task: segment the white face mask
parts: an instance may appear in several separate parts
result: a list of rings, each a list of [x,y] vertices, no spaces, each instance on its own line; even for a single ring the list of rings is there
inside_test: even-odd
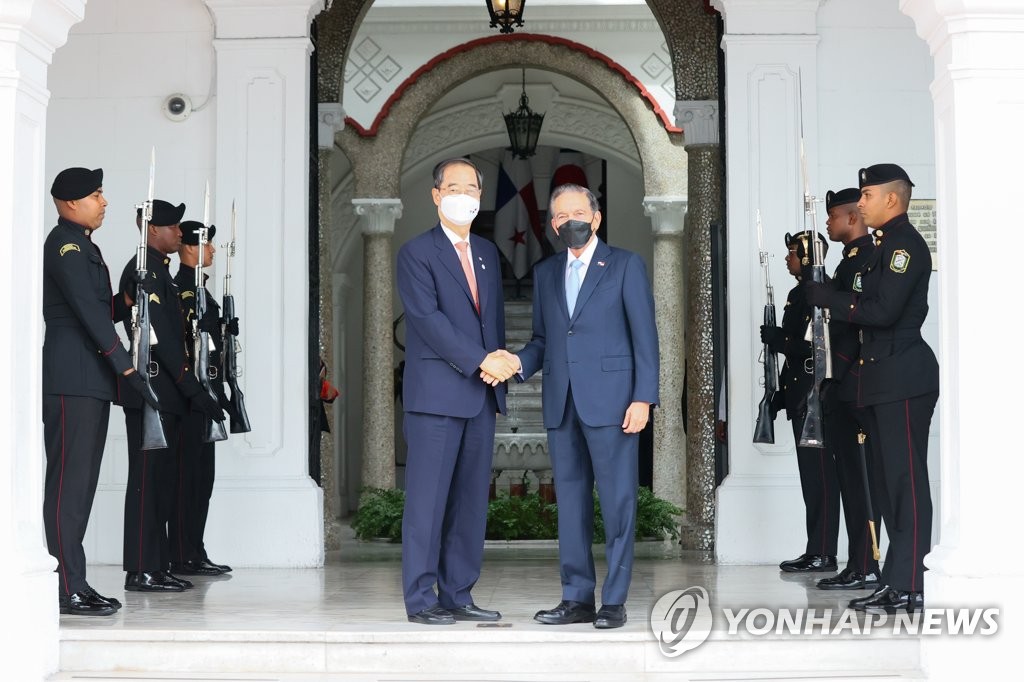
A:
[[[461,226],[470,224],[479,212],[480,200],[465,194],[458,194],[456,195],[446,195],[441,199],[440,208],[442,214],[447,220],[456,225]]]

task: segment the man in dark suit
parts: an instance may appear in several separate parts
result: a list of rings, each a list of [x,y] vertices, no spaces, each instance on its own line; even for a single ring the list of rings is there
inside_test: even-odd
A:
[[[43,313],[46,325],[43,349],[43,416],[46,453],[46,466],[43,517],[48,550],[58,562],[59,602],[61,614],[105,616],[122,607],[117,599],[100,596],[86,581],[86,559],[82,544],[96,490],[108,426],[110,405],[117,395],[116,377],[121,374],[126,388],[151,398],[114,329],[111,285],[107,266],[91,235],[102,225],[107,204],[102,191],[103,169],[68,168],[57,175],[50,190],[60,219],[50,232],[43,246]]]
[[[846,321],[839,316],[832,316],[829,327],[832,356],[832,378],[823,384],[822,401],[828,446],[834,456],[848,539],[848,563],[837,575],[817,581],[817,588],[827,590],[856,589],[876,589],[879,584],[879,565],[873,554],[873,545],[868,523],[867,494],[863,472],[868,463],[858,443],[861,428],[857,400],[857,386],[860,372],[856,361],[859,356],[859,327]],[[831,283],[837,291],[859,293],[862,289],[860,271],[874,252],[874,242],[857,207],[861,192],[855,188],[848,188],[835,192],[826,192],[827,232],[831,241],[843,243],[842,260],[835,270]],[[870,444],[864,443],[865,454]]]
[[[823,448],[801,447],[799,442],[807,413],[807,400],[814,378],[806,366],[812,355],[812,344],[805,337],[812,312],[807,302],[801,282],[811,278],[811,251],[816,237],[821,244],[822,254],[827,253],[827,245],[819,233],[807,230],[794,234],[785,234],[785,241],[788,251],[786,259],[787,270],[798,281],[788,294],[780,327],[761,326],[761,340],[771,351],[784,354],[785,361],[780,373],[780,389],[776,396],[776,407],[784,406],[793,431],[802,495],[805,505],[805,524],[807,540],[804,553],[794,559],[779,563],[780,571],[805,573],[835,570],[838,539],[840,496],[834,459],[831,452]]]
[[[142,450],[142,402],[135,395],[121,393],[118,401],[125,415],[129,467],[125,501],[123,567],[126,573],[125,589],[132,591],[179,592],[193,586],[190,581],[180,579],[168,572],[171,560],[167,526],[172,513],[182,418],[192,409],[203,412],[211,419],[224,420],[224,414],[217,402],[207,394],[193,374],[186,357],[183,318],[178,289],[169,271],[169,254],[177,252],[181,242],[180,221],[185,209],[185,204],[176,205],[154,199],[150,224],[143,226],[139,209],[136,220],[140,228],[146,228],[147,250],[146,264],[148,276],[143,289],[148,294],[151,325],[157,341],[152,347],[151,385],[160,402],[160,417],[167,443],[167,449]],[[119,289],[127,306],[133,305],[136,292],[137,263],[134,256],[122,271]],[[126,332],[131,336],[131,324],[125,321]]]
[[[397,255],[397,286],[405,310],[406,358],[403,386],[404,433],[407,444],[406,497],[402,530],[402,567],[404,599],[409,621],[429,625],[451,624],[459,620],[498,621],[501,613],[476,607],[470,593],[481,571],[496,414],[505,410],[505,386],[501,383],[515,372],[505,348],[504,306],[498,253],[494,243],[470,234],[470,226],[479,209],[482,181],[480,171],[466,159],[453,159],[440,163],[434,171],[433,201],[438,208],[439,225],[405,243]],[[495,379],[490,384],[480,380],[478,370]]]
[[[638,481],[638,434],[648,422],[650,409],[659,399],[659,359],[653,297],[643,260],[636,254],[609,246],[594,235],[602,222],[598,202],[589,190],[577,185],[562,185],[552,192],[550,207],[552,227],[569,250],[540,262],[534,270],[533,336],[518,356],[523,380],[543,368],[543,413],[557,494],[562,600],[554,609],[538,611],[534,619],[547,624],[593,622],[597,628],[618,628],[626,623],[625,606],[633,563]],[[593,525],[593,488],[596,480],[605,530],[608,573],[602,587],[602,608],[595,613],[596,578],[592,551]]]
[[[890,539],[878,590],[872,595],[850,601],[850,608],[875,613],[912,612],[923,608],[923,559],[931,547],[932,508],[927,463],[928,434],[939,391],[938,365],[934,353],[921,336],[921,327],[928,313],[928,290],[932,264],[929,246],[907,218],[913,184],[904,170],[896,164],[878,164],[859,171],[860,198],[858,208],[866,224],[874,229],[875,250],[861,272],[861,292],[839,292],[826,285],[807,285],[807,298],[812,304],[830,308],[833,314],[861,327],[859,401],[866,409],[867,433],[873,459],[876,499]]]

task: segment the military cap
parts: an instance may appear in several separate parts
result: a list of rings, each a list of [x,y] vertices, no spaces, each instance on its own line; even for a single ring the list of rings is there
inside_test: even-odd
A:
[[[168,226],[180,223],[186,209],[185,203],[175,206],[163,200],[155,199],[153,203],[152,217],[149,223],[156,226]],[[141,207],[137,209],[137,216],[141,218],[142,211]]]
[[[816,234],[819,241],[822,245],[822,256],[827,255],[828,243],[820,232],[814,232],[807,230],[794,234],[785,234],[785,243],[788,249],[795,247],[796,253],[802,265],[809,265],[810,261],[808,248],[810,243],[811,235]]]
[[[102,186],[103,170],[99,168],[92,170],[80,167],[72,167],[61,171],[54,179],[50,192],[53,197],[59,200],[68,201],[80,199],[89,195]]]
[[[859,170],[858,176],[859,180],[859,187],[871,186],[884,184],[898,180],[902,180],[908,183],[911,187],[915,186],[903,168],[898,165],[885,163],[873,165]]]
[[[858,188],[846,188],[835,192],[830,190],[826,194],[825,200],[826,206],[826,211],[830,210],[834,207],[859,202],[861,194]]]
[[[182,244],[195,245],[199,245],[199,230],[204,226],[200,221],[182,221],[179,226],[182,236]],[[208,228],[207,240],[211,242],[216,233],[216,226],[211,224]]]

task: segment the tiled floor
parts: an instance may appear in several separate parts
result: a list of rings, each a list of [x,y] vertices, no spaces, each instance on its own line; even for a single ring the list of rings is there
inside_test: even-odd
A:
[[[161,679],[161,675],[185,671],[174,679],[210,679],[341,680],[397,678],[338,675],[306,677],[293,664],[283,665],[275,677],[246,677],[249,672],[196,664],[183,658],[184,647],[162,664],[156,656],[145,676],[124,671],[122,678],[105,671],[132,669],[125,661],[149,660],[136,651],[97,662],[119,644],[172,640],[197,644],[205,641],[287,643],[316,641],[320,645],[459,646],[474,642],[476,657],[493,647],[497,661],[544,655],[541,648],[554,642],[574,642],[582,656],[591,647],[646,649],[647,670],[658,651],[647,619],[654,602],[667,591],[702,586],[710,593],[713,612],[726,608],[813,608],[841,614],[846,601],[862,592],[823,592],[814,588],[814,581],[822,575],[796,576],[781,574],[775,566],[717,566],[698,555],[683,555],[658,543],[639,546],[628,607],[629,623],[619,631],[596,631],[590,625],[542,626],[531,619],[537,609],[553,607],[560,599],[557,552],[553,547],[487,548],[481,579],[473,592],[477,605],[502,611],[504,628],[481,629],[469,622],[440,628],[408,624],[401,600],[399,546],[346,540],[341,551],[330,555],[323,569],[236,569],[232,574],[214,578],[192,578],[196,588],[176,595],[123,592],[123,574],[118,566],[90,566],[90,583],[102,593],[119,598],[125,606],[117,615],[105,618],[61,617],[62,668],[66,671],[53,679]],[[715,616],[712,634],[704,653],[719,675],[730,667],[710,647],[715,638],[725,640],[726,619]],[[398,670],[401,679],[485,679],[481,677],[435,677],[448,669]],[[894,670],[872,669],[872,677],[913,673],[914,651],[905,652]],[[599,671],[577,678],[569,667],[558,679],[627,679],[623,676]],[[526,667],[515,678],[492,677],[488,679],[553,679],[529,675]],[[676,676],[629,677],[629,679],[684,679]],[[894,645],[913,649],[915,642],[903,641]],[[207,671],[204,677],[190,677],[198,668]],[[213,554],[213,559],[230,563],[232,558]],[[824,655],[834,641],[816,649]],[[400,653],[393,648],[388,651],[398,660]],[[599,561],[599,582],[604,564]]]

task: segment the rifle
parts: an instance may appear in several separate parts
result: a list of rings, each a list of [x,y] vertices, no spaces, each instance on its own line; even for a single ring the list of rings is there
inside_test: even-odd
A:
[[[209,209],[210,197],[208,181],[205,193],[204,215],[202,226],[198,231],[199,256],[195,269],[195,313],[192,321],[193,343],[193,368],[194,374],[204,390],[214,401],[218,399],[211,382],[211,373],[216,374],[217,369],[210,367],[209,358],[210,342],[209,333],[200,329],[199,323],[207,311],[206,291],[203,276],[203,270],[208,239]],[[226,440],[228,436],[224,422],[206,418],[206,427],[204,431],[204,442],[209,443]]]
[[[227,328],[226,323],[223,328],[223,346],[222,363],[225,382],[230,390],[230,433],[250,433],[251,428],[244,401],[244,397],[238,385],[237,379],[242,373],[237,364],[237,354],[241,352],[241,347],[236,338]],[[231,241],[223,246],[226,250],[226,270],[224,278],[223,305],[223,319],[227,321],[236,317],[234,297],[230,292],[231,266],[235,253],[236,233],[236,214],[235,205],[233,200],[231,212]]]
[[[155,147],[151,152],[151,163],[147,199],[138,208],[142,209],[141,235],[136,257],[137,284],[131,314],[132,357],[135,370],[143,381],[145,391],[156,401],[156,396],[151,384],[151,377],[157,374],[158,368],[151,358],[151,346],[158,342],[152,329],[149,311],[149,296],[144,287],[147,276],[148,227],[151,219],[154,195],[155,165]],[[160,413],[148,401],[142,400],[142,428],[141,451],[167,448],[167,441],[163,429]]]
[[[779,376],[777,355],[769,349],[768,344],[763,344],[761,361],[764,367],[763,385],[764,394],[759,404],[753,442],[760,443],[774,444],[774,417],[771,406],[779,387],[778,382]],[[756,216],[760,265],[764,275],[766,298],[763,314],[763,325],[770,327],[776,327],[776,311],[774,303],[774,293],[769,274],[769,255],[764,246],[763,231],[759,209]]]
[[[808,327],[808,339],[812,345],[812,355],[805,363],[805,371],[813,376],[812,386],[808,394],[806,415],[798,444],[803,447],[825,448],[825,439],[821,398],[821,387],[824,380],[831,378],[832,374],[828,310],[814,305]],[[815,203],[820,200],[811,195],[804,144],[802,105],[802,76],[798,74],[800,117],[800,146],[801,166],[804,188],[804,201],[805,225],[809,222],[812,242],[806,250],[810,258],[812,282],[825,283],[824,249],[817,228]]]

